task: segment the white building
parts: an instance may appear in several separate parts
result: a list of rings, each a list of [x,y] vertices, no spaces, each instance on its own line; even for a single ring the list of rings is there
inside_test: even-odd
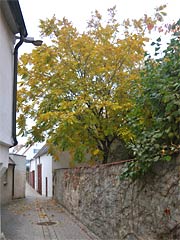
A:
[[[8,167],[9,155],[9,147],[17,144],[16,135],[16,99],[17,63],[17,59],[18,47],[23,43],[22,39],[27,36],[27,32],[23,17],[18,0],[1,0],[0,3],[0,178]],[[15,44],[15,34],[19,34],[21,38],[18,45],[14,46]],[[1,237],[1,222],[0,224],[0,239]]]
[[[5,172],[1,178],[1,193],[0,198],[1,202],[1,206],[8,203],[13,200],[14,183],[14,175],[15,163],[10,157],[9,160],[8,167]]]
[[[0,1],[0,49],[0,111],[0,171],[4,172],[7,167],[8,163],[9,155],[9,147],[17,144],[16,135],[15,125],[16,103],[16,82],[17,76],[16,72],[17,62],[17,54],[18,46],[16,47],[16,51],[14,46],[15,42],[15,34],[19,33],[23,38],[27,36],[27,33],[22,14],[19,4],[18,0],[11,1],[9,0]]]
[[[24,198],[25,196],[26,173],[26,165],[25,163],[26,157],[22,155],[12,154],[10,154],[9,161],[8,169],[6,170],[1,179],[2,179],[1,184],[1,197],[0,195],[2,205],[5,204],[9,203],[13,199]]]
[[[13,189],[13,199],[22,198],[26,197],[25,196],[25,192],[26,176],[26,157],[22,155],[14,154],[10,154],[10,159],[12,159],[15,164],[14,172],[14,176],[13,183],[14,184]]]
[[[40,150],[34,157],[30,162],[29,178],[29,182],[32,187],[43,196],[52,197],[53,195],[53,173],[55,169],[64,168],[68,168],[71,156],[68,152],[61,152],[59,155],[59,160],[54,160],[52,156],[48,153],[48,149],[47,145],[44,145]]]
[[[27,146],[26,145],[27,138],[22,141],[22,137],[20,141],[19,141],[18,145],[17,145],[13,148],[11,149],[10,154],[12,153],[13,154],[23,155],[26,156],[26,166],[30,167],[29,166],[30,160],[32,159],[37,152],[41,149],[44,144],[45,143],[32,143],[31,145]]]

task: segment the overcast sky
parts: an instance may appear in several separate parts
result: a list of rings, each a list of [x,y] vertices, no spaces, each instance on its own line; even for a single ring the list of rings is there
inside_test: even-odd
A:
[[[55,14],[58,19],[61,19],[65,16],[68,20],[72,21],[73,25],[80,29],[85,29],[87,21],[90,19],[91,14],[94,10],[98,10],[103,16],[107,9],[116,5],[118,14],[118,19],[122,20],[126,18],[137,18],[143,16],[144,13],[151,14],[154,12],[154,8],[162,4],[167,4],[168,20],[178,20],[180,16],[179,12],[180,8],[180,0],[87,0],[67,0],[63,1],[59,0],[19,0],[20,4],[23,14],[29,37],[35,37],[37,40],[40,36],[39,31],[39,19],[43,19],[50,18]],[[22,51],[27,50],[27,46],[23,46]]]

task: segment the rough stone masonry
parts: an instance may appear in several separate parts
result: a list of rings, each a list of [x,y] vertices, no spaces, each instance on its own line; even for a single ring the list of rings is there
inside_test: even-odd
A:
[[[103,240],[180,240],[180,184],[180,156],[171,162],[161,162],[154,165],[151,173],[140,179],[133,182],[129,180],[120,180],[120,176],[125,164],[118,163],[103,165],[92,167],[88,167],[69,169],[60,169],[55,172],[54,185],[55,199],[63,205],[83,223]]]

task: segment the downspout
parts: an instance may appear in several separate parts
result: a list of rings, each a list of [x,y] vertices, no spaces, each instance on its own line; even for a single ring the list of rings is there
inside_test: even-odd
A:
[[[12,115],[12,133],[13,145],[10,147],[13,147],[17,145],[18,143],[16,136],[16,114],[17,108],[16,110],[17,106],[17,74],[18,70],[17,72],[18,66],[18,51],[19,47],[23,44],[24,38],[21,34],[20,39],[20,40],[16,45],[14,49],[14,65],[13,82],[13,98]]]
[[[15,164],[13,165],[13,169],[12,176],[13,174],[12,179],[12,200],[14,198],[14,194],[15,182]]]

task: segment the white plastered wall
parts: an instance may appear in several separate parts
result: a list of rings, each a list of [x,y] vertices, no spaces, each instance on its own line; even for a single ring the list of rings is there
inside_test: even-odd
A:
[[[14,36],[13,34],[9,32],[8,27],[5,21],[1,12],[0,10],[0,144],[3,145],[7,146],[7,147],[12,145],[12,113],[13,91],[13,70],[14,66],[13,62],[14,56],[13,58],[14,44]]]
[[[40,157],[40,162],[42,165],[42,195],[45,196],[46,196],[46,177],[47,179],[47,191],[48,197],[52,197],[52,157],[49,155],[44,155]]]

